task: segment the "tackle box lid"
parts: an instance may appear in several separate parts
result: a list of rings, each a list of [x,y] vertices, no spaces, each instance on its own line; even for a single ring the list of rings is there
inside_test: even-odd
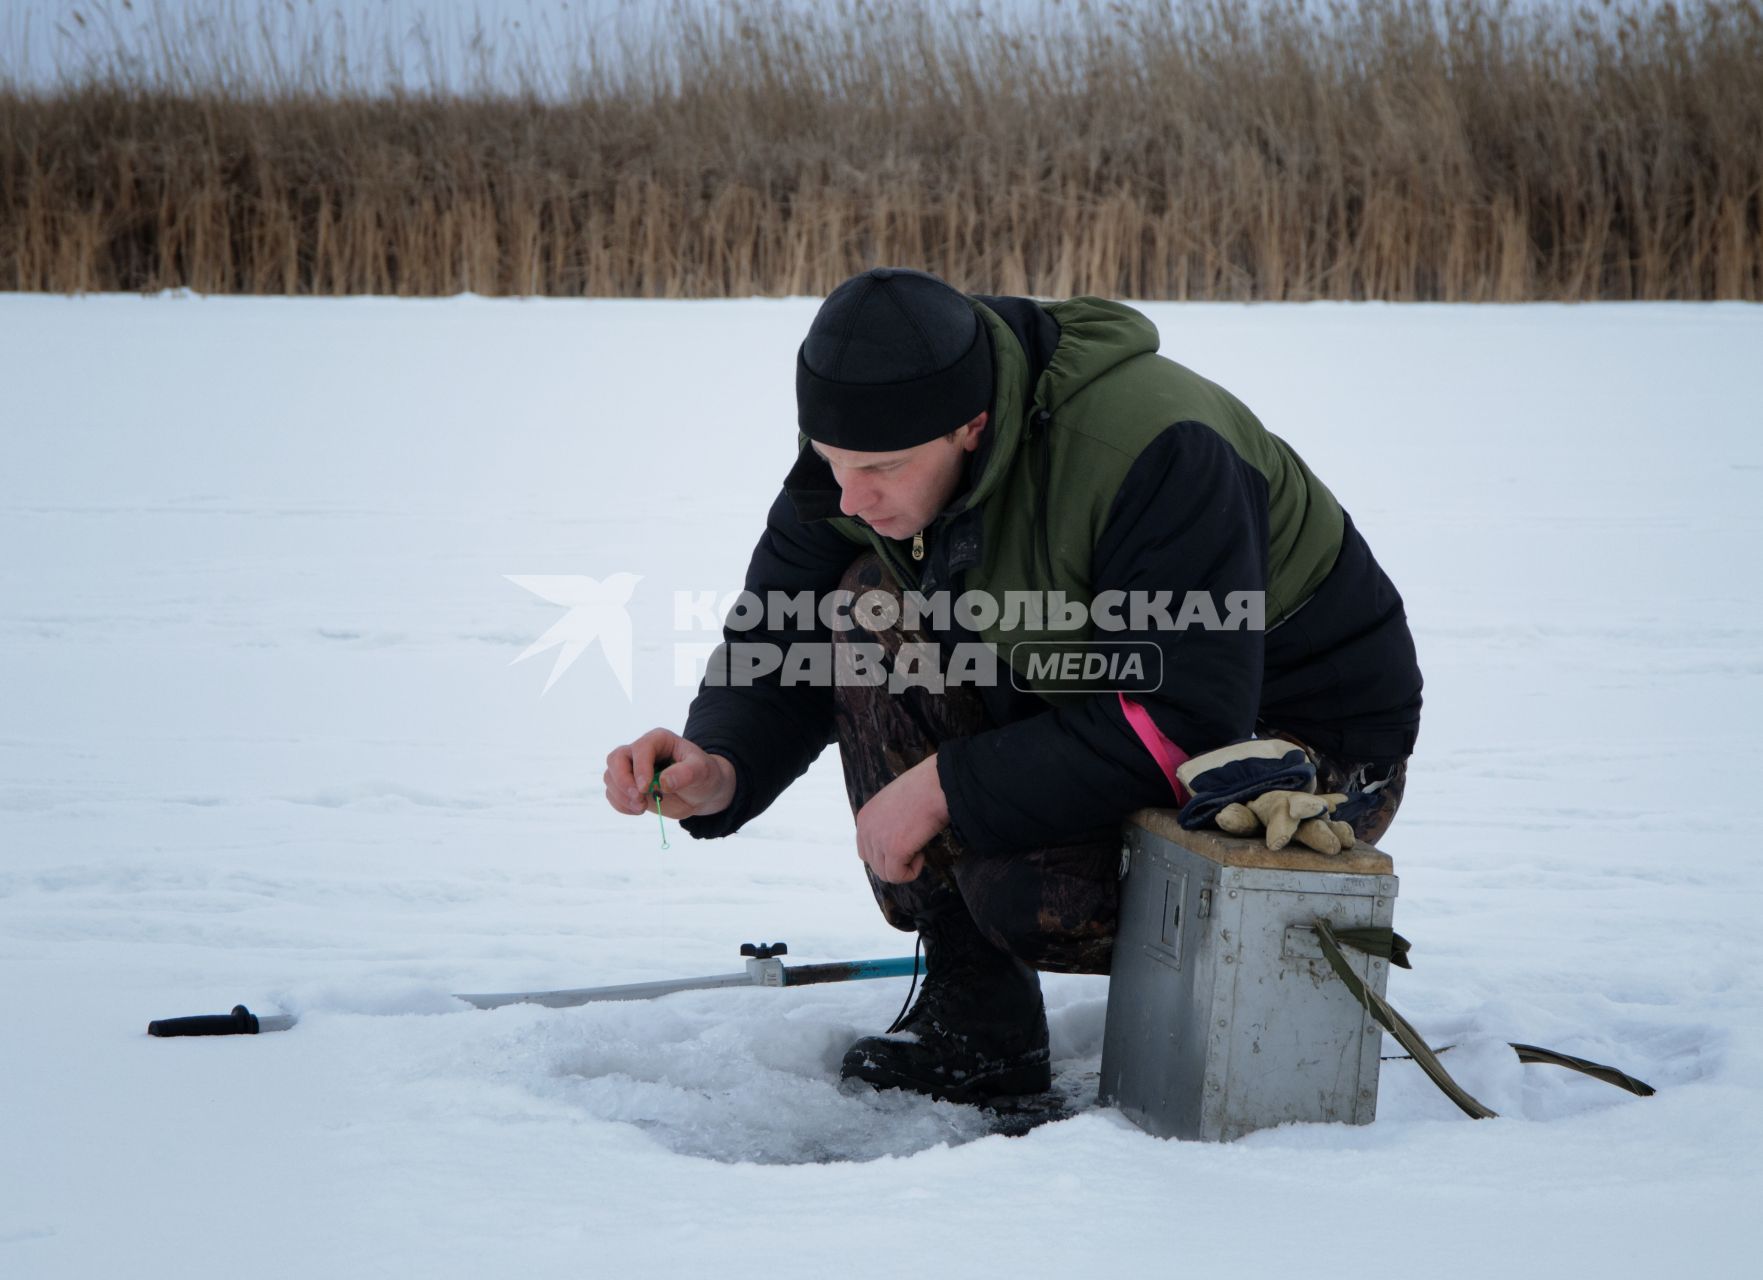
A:
[[[1309,871],[1354,875],[1393,875],[1393,860],[1373,846],[1361,843],[1339,855],[1324,855],[1293,843],[1278,852],[1268,850],[1262,840],[1233,836],[1213,830],[1187,830],[1178,825],[1176,809],[1146,808],[1130,814],[1127,822],[1222,866],[1295,871]]]

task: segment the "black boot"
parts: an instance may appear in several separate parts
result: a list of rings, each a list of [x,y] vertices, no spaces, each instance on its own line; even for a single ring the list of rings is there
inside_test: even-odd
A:
[[[901,1088],[956,1102],[976,1102],[995,1097],[1045,1092],[1051,1085],[1046,1015],[1035,970],[986,941],[965,909],[957,909],[921,923],[927,967],[923,987],[910,1012],[889,1033],[858,1039],[843,1058],[841,1077],[866,1081],[878,1088]]]

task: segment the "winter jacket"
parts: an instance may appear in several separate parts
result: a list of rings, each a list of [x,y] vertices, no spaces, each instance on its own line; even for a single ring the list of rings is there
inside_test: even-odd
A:
[[[1054,591],[1087,603],[1105,591],[1164,593],[1178,606],[1189,593],[1265,592],[1265,630],[1130,628],[1098,638],[1150,642],[1163,651],[1161,687],[1133,696],[1181,749],[1192,755],[1269,728],[1285,730],[1340,760],[1393,763],[1411,753],[1418,730],[1421,679],[1400,598],[1339,503],[1296,454],[1229,393],[1159,354],[1156,328],[1132,308],[1090,297],[1049,304],[984,297],[972,299],[994,349],[995,387],[990,417],[961,494],[924,534],[924,559],[838,512],[838,489],[827,466],[803,441],[748,568],[746,588],[755,593],[830,592],[863,546],[879,552],[904,584],[927,593]],[[955,622],[939,640],[983,640],[1019,665],[1018,677],[981,690],[996,728],[939,746],[938,767],[956,838],[971,848],[1002,852],[1094,837],[1136,808],[1174,801],[1167,781],[1112,694],[1061,692],[1026,679],[1015,642],[1072,638],[1021,628],[1006,632],[1004,611],[975,637]],[[745,688],[704,685],[692,706],[684,736],[734,763],[738,790],[728,810],[684,823],[694,836],[726,835],[765,809],[832,739],[833,689],[800,684],[784,687],[774,678]],[[826,644],[831,633],[817,620],[812,625],[725,633],[729,640]]]

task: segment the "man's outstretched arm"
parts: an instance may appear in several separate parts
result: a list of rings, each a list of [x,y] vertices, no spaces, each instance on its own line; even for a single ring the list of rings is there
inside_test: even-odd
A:
[[[831,688],[805,683],[784,687],[776,672],[743,684],[716,684],[707,676],[692,704],[682,733],[656,729],[608,757],[607,798],[616,810],[634,814],[654,807],[647,793],[656,761],[671,761],[662,774],[663,815],[679,817],[686,832],[700,839],[730,834],[763,811],[811,764],[832,737],[834,720]],[[801,522],[787,495],[779,493],[746,571],[745,589],[762,603],[811,591],[815,601],[833,590],[860,548],[824,522]],[[792,644],[830,644],[832,634],[811,611],[808,619],[768,617],[749,630],[724,629],[724,643],[772,645],[785,654]],[[634,788],[642,794],[634,803],[628,794]],[[727,662],[725,650],[713,662]]]

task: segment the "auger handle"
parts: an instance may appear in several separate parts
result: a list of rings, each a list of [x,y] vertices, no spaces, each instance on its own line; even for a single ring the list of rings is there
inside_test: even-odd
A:
[[[243,1005],[236,1005],[228,1015],[201,1015],[150,1021],[147,1030],[149,1035],[157,1037],[207,1036],[246,1034],[254,1035],[260,1032],[260,1020]]]

